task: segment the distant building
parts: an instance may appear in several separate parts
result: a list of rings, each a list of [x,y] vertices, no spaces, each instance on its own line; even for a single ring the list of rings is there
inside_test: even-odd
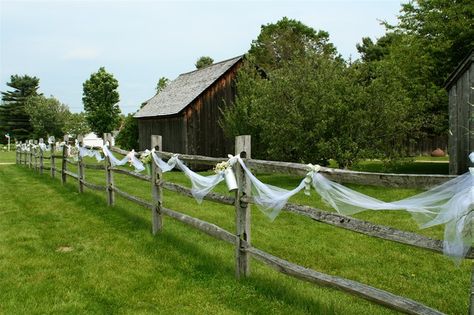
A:
[[[216,63],[201,69],[179,75],[177,79],[169,83],[167,87],[161,92],[145,102],[145,105],[134,115],[138,119],[139,133],[139,144],[140,150],[149,149],[151,144],[150,139],[151,135],[161,135],[163,143],[162,150],[179,153],[223,157],[228,153],[233,153],[233,141],[225,139],[222,129],[217,122],[221,116],[221,110],[235,100],[236,90],[235,83],[236,73],[242,62],[243,56],[234,58]]]
[[[460,174],[465,173],[470,165],[468,156],[474,149],[474,112],[473,108],[474,104],[474,51],[472,51],[458,66],[448,79],[445,86],[449,94],[449,151],[450,174]]]
[[[91,132],[85,135],[84,134],[83,143],[86,147],[87,146],[99,147],[103,145],[103,139],[97,136],[95,133]],[[114,142],[110,145],[115,145],[114,140],[114,138],[112,138],[112,142]]]

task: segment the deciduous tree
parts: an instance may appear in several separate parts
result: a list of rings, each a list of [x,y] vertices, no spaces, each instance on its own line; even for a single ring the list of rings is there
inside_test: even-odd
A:
[[[62,137],[64,128],[67,122],[68,116],[70,115],[69,108],[54,97],[47,98],[41,95],[39,96],[32,96],[27,99],[25,109],[30,118],[30,122],[34,131],[32,133],[35,138],[42,138],[46,139],[47,136],[54,136],[58,138]]]
[[[113,75],[107,72],[103,66],[97,72],[92,74],[89,79],[84,82],[83,87],[83,102],[87,121],[92,131],[101,137],[105,133],[109,133],[118,127],[120,120],[120,109],[118,105],[119,99],[118,86],[118,82]]]

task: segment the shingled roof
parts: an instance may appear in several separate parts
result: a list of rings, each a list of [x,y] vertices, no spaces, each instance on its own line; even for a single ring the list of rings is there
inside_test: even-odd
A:
[[[216,63],[201,69],[179,75],[176,79],[169,83],[164,90],[144,103],[147,104],[141,108],[135,115],[136,118],[160,116],[172,115],[180,112],[209,87],[220,77],[244,56],[239,56],[234,58]]]

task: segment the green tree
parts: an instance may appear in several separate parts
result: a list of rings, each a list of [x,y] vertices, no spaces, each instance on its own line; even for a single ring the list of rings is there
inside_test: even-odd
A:
[[[336,56],[337,52],[333,44],[329,42],[329,34],[325,31],[317,31],[299,21],[285,17],[275,23],[272,23],[261,26],[261,31],[257,39],[252,41],[251,47],[248,54],[253,58],[256,65],[267,72],[277,68],[283,63],[293,60],[304,58],[313,54],[319,54],[326,55],[332,58]]]
[[[367,39],[363,39],[363,44],[357,47],[361,53],[362,61],[366,62],[371,70],[368,80],[376,80],[375,72],[390,74],[398,85],[403,85],[404,96],[410,100],[413,107],[413,116],[409,117],[411,126],[419,125],[418,131],[413,133],[410,138],[428,134],[445,134],[448,126],[447,94],[444,88],[444,82],[457,65],[474,47],[474,7],[471,0],[418,0],[402,4],[398,23],[394,25],[384,24],[388,30],[387,34],[374,44]]]
[[[7,82],[7,86],[13,89],[12,91],[1,92],[2,96],[2,103],[0,107],[0,130],[2,133],[9,133],[12,139],[15,138],[20,141],[27,140],[30,136],[32,129],[29,116],[25,109],[27,98],[38,95],[39,81],[38,77],[31,77],[27,75],[20,76],[18,75],[12,75],[10,78],[10,82]]]
[[[417,43],[415,50],[430,62],[432,79],[438,86],[442,85],[447,77],[454,69],[457,65],[474,47],[474,6],[471,0],[415,0],[402,5],[401,13],[399,16],[399,22],[396,26],[385,23],[388,29],[407,36],[412,39],[406,43],[410,44]]]
[[[85,135],[91,132],[91,130],[87,122],[86,115],[83,111],[79,113],[69,113],[65,124],[62,131],[65,134],[71,135],[74,139],[75,138],[79,135]]]
[[[338,55],[333,45],[328,41],[329,35],[323,31],[317,31],[299,22],[285,18],[275,24],[263,26],[260,36],[254,41],[245,61],[238,73],[237,82],[237,96],[234,104],[225,109],[220,123],[229,137],[241,134],[252,134],[253,153],[256,157],[289,161],[327,163],[330,158],[336,158],[342,167],[352,164],[365,153],[363,144],[368,132],[363,127],[366,121],[361,100],[363,92],[360,86],[353,83],[354,73]]]
[[[120,117],[120,109],[118,105],[119,99],[118,86],[118,82],[113,75],[107,72],[103,66],[97,72],[92,74],[90,78],[83,83],[83,102],[87,121],[92,131],[101,137],[104,133],[108,133],[119,127]]]
[[[389,54],[389,50],[390,46],[393,42],[397,35],[389,32],[380,38],[374,43],[369,37],[362,38],[362,43],[356,45],[356,47],[361,56],[362,61],[366,62],[377,61],[382,59]]]
[[[70,114],[68,106],[62,103],[57,99],[53,97],[48,98],[41,95],[39,96],[32,96],[27,99],[25,109],[30,118],[30,122],[33,129],[33,136],[36,138],[42,138],[46,139],[47,136],[61,137],[63,134],[63,129],[67,122],[68,117]]]
[[[196,69],[201,69],[208,66],[213,64],[214,61],[213,58],[212,58],[208,56],[202,56],[196,61],[195,65]]]
[[[134,149],[138,151],[139,141],[138,120],[134,118],[133,114],[128,114],[125,118],[121,128],[115,140],[117,145],[123,149],[130,150]]]
[[[165,77],[161,77],[157,83],[156,88],[156,94],[158,94],[168,85],[170,81],[169,79]]]

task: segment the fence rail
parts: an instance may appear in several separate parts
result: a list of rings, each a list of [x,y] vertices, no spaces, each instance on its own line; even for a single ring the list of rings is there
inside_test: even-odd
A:
[[[309,282],[338,289],[387,307],[409,314],[443,314],[438,311],[413,300],[351,280],[318,272],[298,265],[272,255],[252,246],[250,236],[250,204],[255,203],[250,193],[250,184],[243,171],[237,163],[236,172],[239,188],[234,196],[217,194],[212,192],[206,195],[204,199],[227,205],[234,205],[236,212],[236,232],[232,233],[214,224],[190,216],[162,206],[162,188],[192,198],[191,189],[163,180],[160,169],[152,161],[152,176],[146,176],[111,166],[110,161],[106,158],[104,165],[88,164],[83,162],[79,155],[77,163],[67,159],[67,151],[64,147],[60,156],[51,153],[51,177],[55,176],[55,159],[61,159],[61,180],[65,184],[68,176],[77,180],[80,193],[84,187],[94,190],[106,192],[108,205],[113,206],[115,201],[115,194],[139,205],[151,210],[152,232],[157,233],[163,229],[162,220],[163,215],[170,217],[199,230],[213,237],[234,245],[236,250],[236,278],[249,276],[250,270],[249,256],[251,256],[284,274]],[[442,253],[442,241],[429,238],[415,233],[403,231],[394,228],[376,224],[311,207],[288,203],[283,210],[304,216],[316,221],[377,238],[400,243],[439,253]],[[448,180],[451,176],[380,174],[334,170],[323,168],[322,172],[327,176],[340,181],[375,184],[385,183],[387,186],[431,184]],[[236,138],[236,153],[241,155],[247,165],[255,171],[276,172],[297,175],[305,175],[307,171],[303,164],[256,160],[250,159],[250,136],[241,136]],[[122,174],[149,183],[152,188],[152,201],[148,201],[118,189],[114,184],[114,173]],[[24,152],[17,150],[16,162],[20,165],[24,164],[42,173],[42,169],[49,169],[41,163],[45,157],[35,150]],[[90,183],[85,180],[85,169],[105,170],[106,186]],[[191,163],[211,165],[221,162],[224,158],[184,155],[179,154],[180,159]],[[161,147],[161,136],[152,136],[152,144],[158,151]],[[78,174],[68,171],[67,165],[77,165]],[[124,154],[129,153],[118,148],[112,147],[113,152]],[[174,154],[160,151],[161,156],[169,158]],[[474,258],[472,247],[467,258]],[[105,134],[104,139],[110,140],[110,134]],[[474,270],[471,283],[474,289]],[[471,293],[471,309],[474,302]]]

